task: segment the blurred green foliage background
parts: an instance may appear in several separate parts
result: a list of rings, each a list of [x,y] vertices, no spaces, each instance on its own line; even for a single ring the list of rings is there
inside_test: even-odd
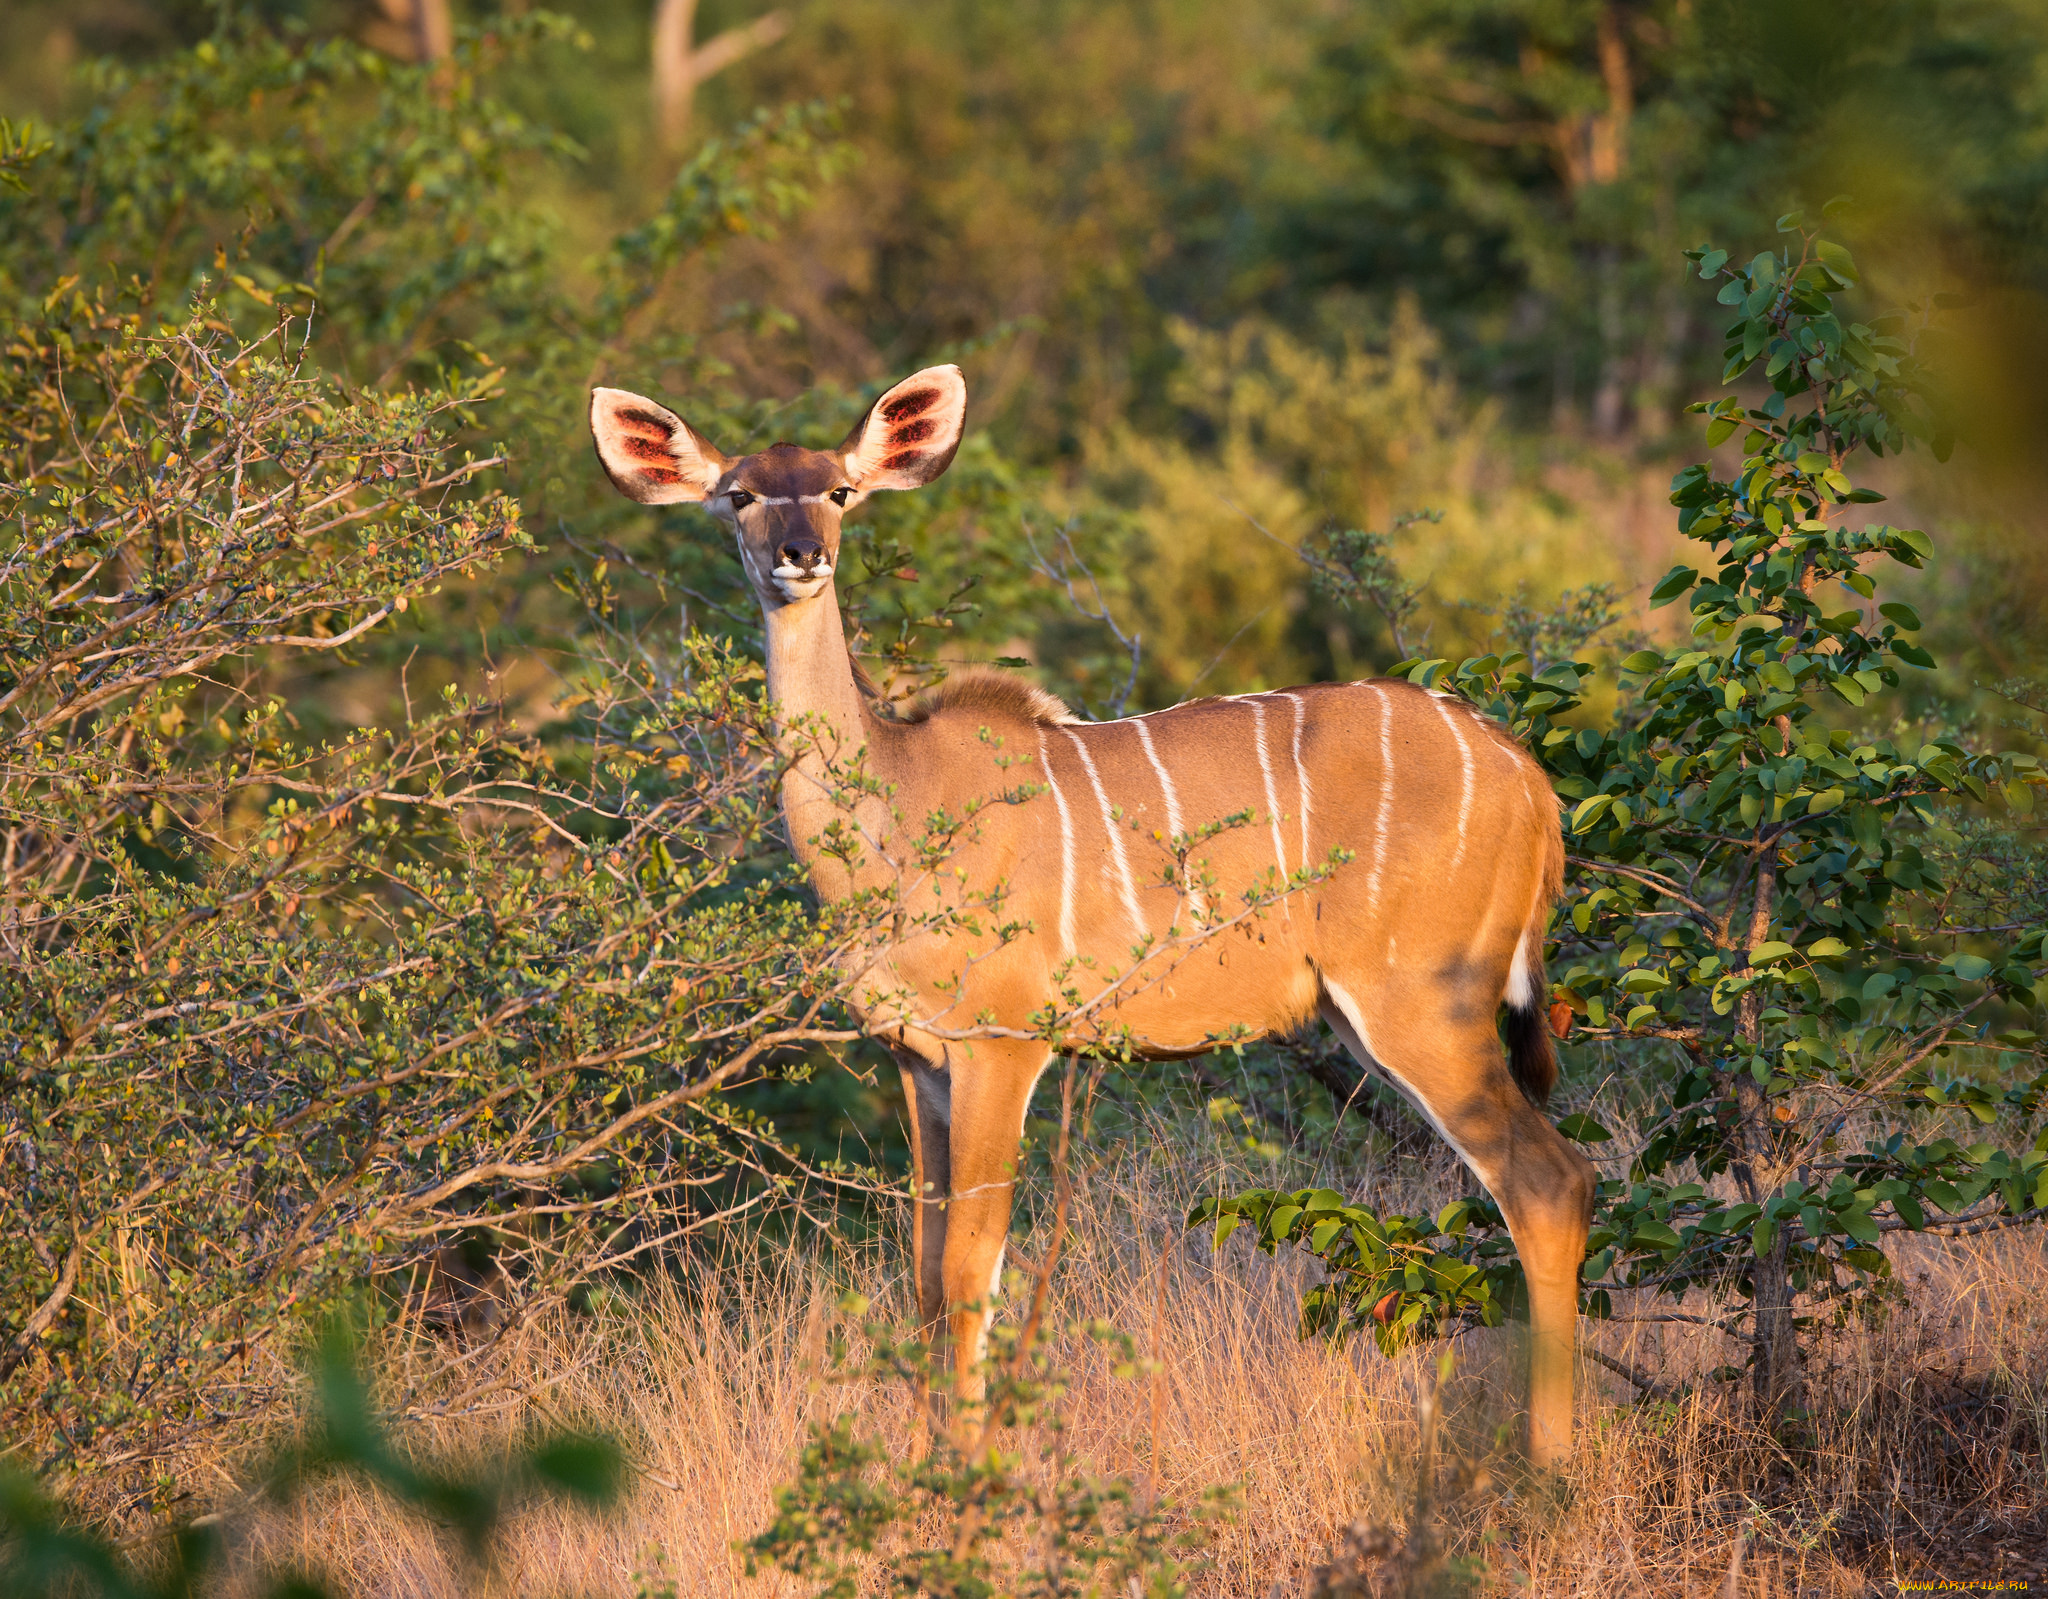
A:
[[[515,446],[519,492],[543,543],[610,537],[633,549],[699,535],[596,496],[574,416],[586,377],[658,390],[692,416],[832,388],[851,395],[931,359],[963,359],[991,464],[1046,517],[1082,518],[1081,550],[1144,647],[1144,699],[1363,671],[1388,659],[1387,642],[1312,598],[1289,544],[1325,525],[1376,525],[1425,504],[1447,513],[1399,540],[1440,648],[1481,643],[1502,595],[1607,580],[1630,592],[1669,564],[1664,495],[1680,404],[1712,385],[1717,328],[1683,292],[1681,249],[1709,237],[1762,242],[1776,213],[1848,189],[1859,201],[1844,225],[1874,304],[1955,295],[1946,364],[1971,472],[1887,488],[1969,533],[1970,568],[1942,573],[1935,611],[1963,655],[1954,688],[2025,669],[2039,634],[2040,464],[2048,405],[2048,17],[2026,0],[1880,0],[1843,40],[1830,9],[1800,0],[1462,0],[953,4],[858,0],[790,7],[787,33],[703,82],[679,150],[655,136],[648,0],[582,0],[555,8],[575,25],[528,49],[478,57],[491,114],[331,153],[317,184],[279,164],[299,193],[166,206],[153,252],[195,274],[284,218],[304,276],[323,246],[330,351],[360,382],[391,386],[434,366],[530,358],[559,310],[596,292],[609,241],[650,216],[689,150],[764,108],[834,106],[846,157],[773,237],[751,233],[667,275],[641,313],[650,341],[607,347],[601,371],[527,366],[500,410],[550,423]],[[886,630],[977,578],[979,608],[952,619],[958,652],[1057,661],[1051,686],[1081,698],[1106,692],[1122,653],[1018,567],[1015,532],[962,511],[876,603]],[[19,0],[0,21],[0,107],[17,118],[110,117],[104,58],[142,69],[207,35],[223,14],[197,0]],[[282,32],[388,41],[411,0],[273,0],[228,12]],[[478,137],[493,145],[497,192],[466,216],[428,168]],[[205,113],[234,160],[253,161],[280,126],[259,105]],[[463,50],[533,11],[452,0]],[[693,20],[700,45],[757,18],[759,5],[706,0]],[[113,259],[104,224],[77,217],[57,253]],[[545,653],[548,612],[529,595],[505,644]],[[800,431],[811,411],[751,413],[763,432]],[[28,292],[16,234],[0,282]],[[351,118],[346,94],[324,111],[333,138]]]

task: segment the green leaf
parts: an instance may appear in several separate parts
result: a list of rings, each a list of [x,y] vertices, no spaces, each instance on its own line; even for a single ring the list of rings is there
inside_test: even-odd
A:
[[[1595,1143],[1609,1141],[1613,1135],[1599,1123],[1585,1113],[1574,1113],[1557,1123],[1558,1131],[1567,1138],[1582,1143]]]
[[[1968,982],[1980,981],[1989,975],[1994,968],[1991,961],[1973,954],[1959,954],[1944,963],[1958,978]]]
[[[1829,958],[1848,953],[1849,946],[1840,939],[1833,937],[1825,937],[1808,946],[1806,953],[1813,958]]]
[[[1721,417],[1710,421],[1706,435],[1706,444],[1709,449],[1717,448],[1736,432],[1740,425],[1739,418]]]
[[[1703,279],[1710,279],[1720,272],[1728,260],[1728,252],[1723,249],[1715,249],[1706,252],[1699,260],[1698,267],[1699,276]]]
[[[1661,669],[1665,659],[1661,652],[1649,649],[1634,651],[1621,662],[1622,670],[1643,675]]]
[[[1777,961],[1798,952],[1792,944],[1780,941],[1769,941],[1753,947],[1749,951],[1749,959],[1752,965],[1762,965]]]
[[[1650,607],[1656,608],[1670,602],[1691,588],[1698,579],[1698,571],[1692,567],[1680,566],[1672,569],[1653,589],[1650,596]]]
[[[1902,602],[1893,601],[1883,603],[1878,606],[1879,613],[1907,631],[1919,631],[1922,626],[1921,620],[1914,608]]]
[[[542,1483],[568,1496],[593,1504],[607,1503],[616,1495],[625,1464],[617,1445],[607,1438],[574,1435],[557,1438],[537,1447],[530,1458],[531,1470]]]
[[[1815,244],[1815,254],[1836,276],[1853,285],[1861,280],[1849,250],[1831,241],[1823,240]]]
[[[1614,796],[1607,794],[1596,794],[1583,801],[1575,811],[1571,820],[1570,831],[1576,833],[1584,832],[1594,818],[1614,805]]]

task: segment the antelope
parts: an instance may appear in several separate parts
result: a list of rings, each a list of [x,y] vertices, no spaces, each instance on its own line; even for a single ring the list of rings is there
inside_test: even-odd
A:
[[[933,816],[976,816],[947,865],[947,882],[997,887],[1009,928],[914,930],[883,951],[860,1022],[888,1046],[901,1069],[914,1151],[913,1249],[919,1311],[929,1333],[949,1346],[958,1394],[970,1405],[1007,1238],[1024,1113],[1056,1049],[1033,1024],[1053,1009],[1090,1017],[1072,1036],[1115,1039],[1139,1059],[1198,1057],[1224,1039],[1286,1036],[1320,1014],[1364,1069],[1377,1072],[1418,1109],[1499,1202],[1528,1279],[1530,1304],[1529,1456],[1541,1466],[1559,1463],[1569,1448],[1574,1335],[1595,1172],[1540,1111],[1557,1073],[1544,1013],[1543,939],[1564,863],[1557,800],[1539,766],[1507,733],[1462,701],[1397,680],[1323,684],[1194,701],[1113,722],[1086,722],[1024,678],[988,671],[957,673],[899,717],[871,704],[849,652],[833,583],[844,517],[875,492],[917,489],[946,471],[964,434],[967,387],[952,365],[921,370],[884,392],[834,451],[783,443],[729,458],[664,405],[615,388],[593,390],[590,421],[598,458],[616,489],[644,505],[699,504],[725,524],[765,618],[766,681],[786,765],[781,797],[790,845],[826,902],[904,877]],[[855,759],[872,781],[851,796],[832,774]],[[850,812],[861,849],[844,846]],[[1508,1007],[1506,1059],[1496,1022]]]

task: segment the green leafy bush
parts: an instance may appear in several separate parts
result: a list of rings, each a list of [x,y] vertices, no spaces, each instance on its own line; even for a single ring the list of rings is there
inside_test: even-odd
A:
[[[453,1244],[482,1276],[483,1319],[647,1261],[808,1181],[869,1181],[801,1157],[731,1091],[809,1076],[817,1047],[856,1038],[840,1006],[874,921],[903,911],[871,900],[817,911],[778,839],[776,754],[741,612],[724,638],[674,628],[674,601],[716,623],[736,598],[718,540],[662,537],[649,514],[608,493],[584,438],[587,387],[615,362],[713,393],[696,415],[737,441],[765,424],[843,426],[858,397],[829,393],[780,409],[719,398],[722,369],[699,349],[686,287],[707,251],[774,227],[844,161],[824,106],[767,111],[695,152],[645,217],[584,263],[566,255],[533,188],[567,147],[493,92],[506,62],[577,46],[575,28],[539,13],[478,35],[433,69],[230,19],[211,40],[138,71],[96,66],[93,113],[41,137],[1,133],[0,628],[0,1156],[0,1421],[32,1467],[60,1478],[118,1456],[133,1473],[284,1395],[252,1352],[369,1279],[431,1300]],[[1018,497],[1014,472],[975,440],[943,497],[883,515],[856,589]],[[958,614],[956,572],[940,566],[904,600],[869,606],[879,652],[915,662],[919,626]]]

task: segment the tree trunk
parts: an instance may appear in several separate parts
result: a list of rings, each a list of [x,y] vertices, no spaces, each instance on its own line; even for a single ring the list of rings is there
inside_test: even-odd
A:
[[[1592,405],[1592,429],[1596,437],[1607,442],[1618,437],[1622,428],[1628,384],[1625,318],[1618,251],[1613,245],[1602,246],[1596,255],[1597,307],[1601,353],[1601,368]]]
[[[1552,398],[1550,426],[1552,432],[1566,437],[1578,431],[1575,398],[1575,349],[1568,328],[1561,328],[1553,354]],[[1561,324],[1565,320],[1561,315],[1557,320]]]
[[[1753,1389],[1761,1412],[1774,1427],[1799,1402],[1801,1384],[1788,1265],[1790,1223],[1780,1223],[1770,1250],[1755,1263],[1753,1313],[1756,1341]],[[1742,1157],[1733,1168],[1747,1201],[1761,1204],[1779,1184],[1769,1097],[1745,1068],[1736,1085]],[[1756,884],[1746,947],[1753,948],[1769,939],[1777,860],[1775,846],[1759,848]],[[1763,1042],[1762,999],[1753,989],[1742,996],[1738,1008],[1738,1034],[1753,1056]]]
[[[696,0],[658,0],[652,26],[652,79],[657,139],[664,154],[678,153],[686,136],[697,81],[691,70],[692,40]]]
[[[1672,401],[1691,321],[1689,302],[1684,292],[1686,271],[1676,267],[1659,273],[1643,330],[1633,409],[1636,436],[1662,439],[1674,429],[1677,419]],[[1655,259],[1674,260],[1678,252],[1674,197],[1668,182],[1660,182],[1656,194]]]
[[[652,82],[657,141],[665,156],[679,156],[685,144],[697,85],[749,54],[782,38],[790,29],[788,14],[774,10],[748,23],[725,30],[699,48],[693,41],[696,0],[657,0],[651,34]]]
[[[383,17],[372,21],[365,30],[362,38],[374,48],[396,57],[419,62],[432,62],[446,58],[452,52],[452,19],[447,0],[378,0]]]

